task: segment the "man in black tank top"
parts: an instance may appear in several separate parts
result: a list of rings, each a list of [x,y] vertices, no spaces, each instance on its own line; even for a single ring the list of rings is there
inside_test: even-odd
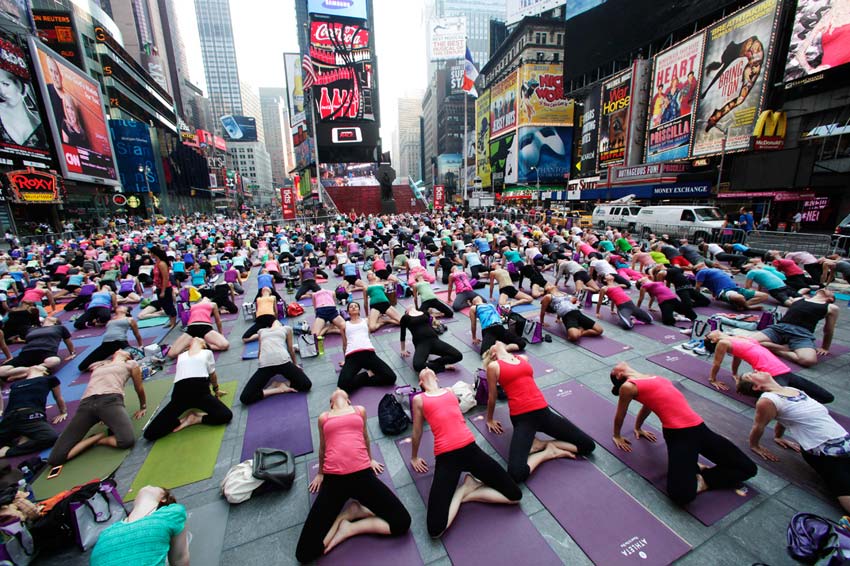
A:
[[[776,355],[806,367],[810,367],[816,364],[819,358],[828,354],[840,310],[834,303],[835,299],[831,290],[821,288],[810,298],[801,298],[791,304],[786,313],[779,322],[766,328],[753,337]],[[823,341],[821,347],[816,347],[815,338],[815,330],[820,320],[825,320]]]

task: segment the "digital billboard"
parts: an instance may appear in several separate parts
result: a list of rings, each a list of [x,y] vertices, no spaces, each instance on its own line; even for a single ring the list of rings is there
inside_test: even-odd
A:
[[[563,83],[563,66],[556,64],[524,64],[521,69],[520,100],[518,126],[533,125],[573,126],[574,103],[566,98]]]
[[[573,131],[571,127],[537,126],[528,126],[519,128],[517,139],[517,183],[535,184],[539,179],[540,183],[566,183],[569,178],[572,147]]]
[[[12,21],[15,23],[28,29],[31,27],[30,18],[30,11],[29,0],[2,0],[0,3],[0,16]]]
[[[313,14],[325,14],[331,16],[366,20],[368,16],[367,11],[367,0],[308,0],[308,13]]]
[[[506,24],[511,25],[521,20],[525,17],[538,15],[545,11],[564,5],[567,0],[507,0],[506,7]]]
[[[784,80],[787,88],[822,79],[827,72],[850,62],[850,49],[846,48],[850,40],[850,4],[845,0],[797,0],[797,6],[784,74]]]
[[[762,0],[727,17],[707,29],[699,96],[692,140],[691,157],[720,154],[726,137],[726,152],[749,150],[751,146],[754,126],[762,109],[773,50],[774,31],[781,11],[778,0]]]
[[[30,36],[29,43],[50,123],[54,141],[60,156],[60,164],[65,177],[86,182],[96,182],[117,185],[119,180],[114,160],[114,155],[103,109],[103,103],[98,85],[93,79],[84,74],[61,56],[40,43],[36,38]]]
[[[465,59],[467,24],[465,16],[450,17],[431,19],[429,29],[429,60],[439,60]]]
[[[491,187],[491,178],[489,154],[490,128],[490,90],[485,90],[480,95],[475,104],[475,141],[476,163],[476,175],[481,179],[482,187]]]
[[[517,123],[517,91],[518,71],[513,71],[504,79],[490,88],[490,118],[491,138],[495,138],[503,134],[515,130]]]
[[[37,33],[40,39],[52,49],[79,68],[84,69],[82,55],[78,41],[77,34],[71,12],[34,9],[32,13]]]
[[[285,76],[287,84],[287,97],[290,121],[290,125],[294,127],[306,121],[305,102],[303,83],[303,78],[301,64],[301,56],[297,53],[284,53]]]
[[[580,124],[581,128],[580,149],[580,163],[579,170],[584,176],[593,175],[596,171],[596,165],[598,146],[598,126],[600,107],[600,84],[595,84],[589,91],[585,99]]]
[[[513,179],[516,175],[515,173],[516,169],[515,134],[511,133],[497,140],[491,141],[489,149],[491,173],[491,182],[494,192],[501,192],[504,188],[506,181],[506,174]]]
[[[227,115],[220,118],[221,123],[224,129],[225,137],[226,141],[252,142],[257,140],[257,131],[256,118],[236,115]]]
[[[699,90],[699,76],[701,72],[704,34],[701,33],[660,53],[654,58],[652,74],[652,91],[650,97],[645,159],[646,163],[687,158],[693,126],[693,114]]]
[[[157,166],[158,156],[155,154],[148,124],[131,120],[110,120],[109,125],[112,137],[121,185],[126,193],[145,193],[149,191],[155,193],[160,193],[161,189]]]
[[[602,170],[611,165],[619,165],[625,162],[626,147],[628,131],[628,121],[631,102],[632,70],[630,69],[602,83],[601,95],[598,138],[597,169]]]

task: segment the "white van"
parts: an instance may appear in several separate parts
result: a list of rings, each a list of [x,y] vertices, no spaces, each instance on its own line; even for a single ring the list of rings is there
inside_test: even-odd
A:
[[[592,214],[592,222],[593,226],[600,229],[604,229],[608,226],[624,229],[633,230],[635,225],[635,221],[641,208],[640,206],[610,203],[596,206]]]
[[[724,225],[724,215],[715,207],[704,205],[665,205],[643,207],[637,216],[635,223],[636,231],[644,236],[652,232],[657,233],[664,233],[674,236],[700,238],[706,239],[717,232]]]

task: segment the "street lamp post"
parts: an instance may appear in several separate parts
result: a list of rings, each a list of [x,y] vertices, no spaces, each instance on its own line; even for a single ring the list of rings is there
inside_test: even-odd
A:
[[[715,125],[716,128],[721,131],[725,135],[722,141],[721,152],[721,157],[720,162],[718,168],[718,172],[716,188],[717,193],[719,196],[722,172],[725,160],[726,151],[729,132],[728,127],[724,129],[718,125]]]
[[[155,211],[153,203],[153,197],[150,188],[149,178],[148,175],[150,171],[150,168],[148,164],[139,165],[138,170],[144,176],[147,193],[148,210],[149,218],[152,224],[154,221],[154,213]]]

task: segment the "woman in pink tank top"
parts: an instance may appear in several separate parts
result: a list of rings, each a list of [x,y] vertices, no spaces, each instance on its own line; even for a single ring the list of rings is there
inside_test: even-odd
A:
[[[352,405],[347,393],[340,388],[331,393],[329,410],[321,414],[318,420],[319,446],[318,463],[312,465],[318,471],[309,486],[310,492],[317,495],[301,532],[296,551],[296,558],[303,563],[312,562],[329,552],[342,542],[354,536],[365,534],[399,536],[408,532],[411,520],[409,514],[399,499],[377,476],[385,471],[383,464],[372,458],[365,407]]]
[[[609,274],[604,277],[605,286],[600,289],[600,295],[606,296],[609,300],[611,308],[612,315],[616,312],[619,324],[625,329],[629,330],[633,328],[635,323],[633,319],[636,319],[645,324],[651,324],[653,321],[652,316],[647,312],[637,307],[623,288],[617,284],[614,275]],[[601,318],[601,312],[602,300],[597,302],[596,312],[597,318]]]
[[[229,347],[229,341],[224,336],[222,323],[218,307],[210,298],[205,297],[190,307],[188,323],[185,332],[176,339],[169,350],[168,355],[169,359],[175,359],[183,352],[188,350],[194,338],[202,338],[211,351],[226,351]],[[215,329],[212,322],[215,321]]]
[[[411,445],[411,467],[418,473],[428,473],[428,464],[420,455],[420,447],[425,454],[432,452],[435,460],[434,478],[428,498],[427,527],[431,537],[440,537],[452,523],[459,509],[459,505],[452,505],[452,501],[504,504],[517,504],[523,494],[505,470],[478,446],[460,410],[457,398],[451,389],[440,387],[435,371],[425,368],[419,374],[419,382],[423,392],[412,399],[411,406],[413,417],[413,433]],[[423,439],[423,424],[427,420],[432,432]],[[468,472],[462,484],[457,486],[462,472]]]
[[[641,428],[646,420],[654,411],[662,423],[662,431],[668,455],[666,492],[669,497],[679,505],[685,505],[694,500],[700,493],[714,489],[738,489],[743,482],[755,476],[758,470],[756,465],[737,447],[729,440],[709,429],[698,414],[691,408],[685,396],[675,385],[665,378],[638,372],[623,361],[614,367],[610,375],[612,385],[612,394],[619,397],[614,423],[613,444],[619,449],[629,453],[633,450],[632,442],[620,434],[628,416],[636,442],[642,438],[650,442],[657,442],[655,433]],[[642,403],[642,408],[635,419],[628,415],[628,409],[633,400]],[[713,467],[702,466],[698,461],[701,455],[714,463]]]

